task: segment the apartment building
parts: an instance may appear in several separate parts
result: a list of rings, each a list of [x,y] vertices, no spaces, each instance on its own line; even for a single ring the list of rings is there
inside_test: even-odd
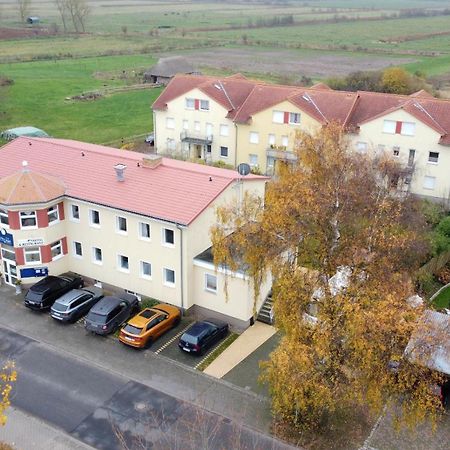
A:
[[[245,161],[256,171],[269,175],[273,175],[278,164],[294,163],[296,159],[296,142],[298,131],[313,132],[330,123],[337,122],[343,126],[355,151],[374,155],[384,152],[401,162],[405,169],[407,185],[412,193],[435,200],[450,199],[450,101],[433,97],[423,90],[409,96],[379,93],[334,91],[322,83],[309,88],[290,86],[278,86],[247,80],[240,75],[227,78],[220,78],[196,76],[176,76],[153,105],[157,152],[168,151],[167,141],[171,148],[189,158],[201,158],[208,162],[222,161],[235,165]],[[198,130],[218,130],[222,123],[234,131],[227,141],[216,142],[215,147],[205,138],[202,145],[185,139],[191,123]],[[187,118],[190,113],[194,114],[191,119]],[[222,153],[222,145],[227,148]]]
[[[247,191],[263,197],[267,178],[253,175],[242,178],[237,172],[206,166],[74,141],[45,138],[19,138],[3,146],[0,164],[0,240],[4,283],[12,285],[18,280],[29,285],[45,275],[73,271],[97,281],[169,303],[186,310],[191,308],[198,309],[209,315],[221,315],[238,325],[245,326],[253,315],[254,300],[251,282],[244,273],[227,274],[225,269],[216,270],[213,263],[209,230],[216,220],[215,210],[218,206],[236,201]],[[270,288],[267,283],[257,304],[261,304]],[[229,297],[225,297],[224,286],[226,275],[229,283]]]

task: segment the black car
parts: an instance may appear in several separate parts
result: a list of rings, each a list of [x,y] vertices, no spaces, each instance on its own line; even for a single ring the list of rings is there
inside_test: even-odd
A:
[[[139,308],[139,303],[137,297],[127,293],[123,293],[116,296],[108,296],[104,297],[91,308],[86,318],[85,325],[86,329],[100,335],[105,335],[114,332],[120,325],[131,317]]]
[[[78,275],[70,272],[57,276],[53,276],[51,275],[44,278],[30,287],[25,296],[24,303],[26,307],[35,310],[42,310],[49,309],[57,299],[72,289],[80,288],[84,286],[84,280]]]
[[[187,352],[201,355],[209,348],[228,334],[229,328],[227,323],[214,319],[207,319],[207,320],[195,322],[181,337],[178,344],[180,349]]]
[[[74,322],[85,315],[103,296],[103,292],[102,289],[93,286],[82,289],[74,289],[68,292],[58,299],[55,302],[51,308],[50,315],[56,320],[64,322]]]

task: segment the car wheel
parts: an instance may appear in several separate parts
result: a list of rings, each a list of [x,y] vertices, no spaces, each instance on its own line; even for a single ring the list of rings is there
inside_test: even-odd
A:
[[[154,340],[150,337],[149,337],[144,346],[145,349],[147,349],[152,345],[153,341]]]
[[[174,327],[178,326],[179,325],[181,321],[181,317],[179,316],[175,319],[174,323]]]

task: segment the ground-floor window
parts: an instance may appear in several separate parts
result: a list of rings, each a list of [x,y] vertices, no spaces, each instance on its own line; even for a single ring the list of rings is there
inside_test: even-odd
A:
[[[163,270],[163,276],[164,284],[172,287],[173,286],[175,285],[175,271],[171,269],[165,268]]]
[[[41,263],[41,258],[40,247],[27,247],[25,248],[24,249],[24,255],[25,263],[28,264],[37,264]]]
[[[51,252],[52,260],[54,260],[58,259],[63,256],[61,240],[52,243],[51,246]]]
[[[205,290],[216,293],[217,291],[217,276],[210,274],[206,273],[205,276]]]

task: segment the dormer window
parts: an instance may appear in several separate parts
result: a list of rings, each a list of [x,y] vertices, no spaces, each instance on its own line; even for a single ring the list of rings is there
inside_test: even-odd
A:
[[[400,134],[406,136],[415,136],[415,123],[411,122],[407,122],[388,120],[384,120],[383,125],[383,132],[390,134]]]

